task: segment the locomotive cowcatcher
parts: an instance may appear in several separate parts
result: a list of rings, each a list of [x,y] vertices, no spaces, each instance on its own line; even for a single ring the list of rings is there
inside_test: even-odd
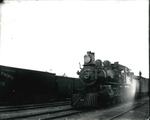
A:
[[[86,55],[84,57],[84,64],[82,69],[76,73],[80,76],[79,77],[80,80],[83,84],[83,88],[73,92],[72,96],[72,100],[71,103],[74,108],[97,107],[98,107],[105,104],[116,103],[129,100],[134,98],[136,88],[135,85],[134,73],[129,71],[131,70],[130,69],[122,65],[121,65],[117,62],[116,62],[112,64],[108,61],[107,60],[103,62],[100,60],[95,60],[95,55],[93,52],[89,51],[88,51]]]

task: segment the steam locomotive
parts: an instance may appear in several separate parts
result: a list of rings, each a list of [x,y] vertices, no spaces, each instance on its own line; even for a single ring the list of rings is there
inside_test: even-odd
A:
[[[139,93],[146,94],[148,93],[148,79],[143,78],[140,72],[140,76],[135,76],[133,72],[127,67],[122,65],[117,62],[116,62],[112,64],[107,60],[103,62],[100,60],[95,60],[95,55],[92,51],[88,51],[86,55],[84,57],[84,64],[82,69],[76,73],[79,75],[79,78],[83,85],[82,89],[77,90],[73,92],[72,97],[71,103],[74,108],[92,107],[96,107],[106,104],[104,105],[110,104],[114,104],[131,100],[139,96]]]
[[[69,77],[59,76],[53,73],[24,69],[16,68],[5,66],[0,65],[0,105],[10,105],[27,104],[42,103],[47,102],[67,100],[71,98],[71,102],[72,106],[77,108],[80,107],[96,107],[101,105],[105,103],[116,103],[129,100],[135,98],[142,97],[143,95],[147,95],[149,88],[148,80],[140,75],[136,77],[133,72],[130,71],[130,69],[116,62],[112,64],[108,61],[95,60],[94,53],[89,51],[84,57],[84,64],[82,69],[77,72],[80,78],[73,78]]]

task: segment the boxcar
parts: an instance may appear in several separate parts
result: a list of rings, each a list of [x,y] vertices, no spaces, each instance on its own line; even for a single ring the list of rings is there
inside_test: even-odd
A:
[[[2,66],[0,66],[0,103],[3,104],[19,104],[32,103],[47,102],[57,98],[57,89],[55,77],[55,74],[50,73],[46,72],[31,70],[17,68]]]

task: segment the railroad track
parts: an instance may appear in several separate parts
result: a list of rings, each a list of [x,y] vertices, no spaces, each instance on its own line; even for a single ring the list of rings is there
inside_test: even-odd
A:
[[[35,120],[39,119],[39,118],[44,120],[54,118],[52,119],[57,118],[63,116],[61,117],[68,115],[79,113],[79,111],[73,110],[71,106],[69,104],[71,103],[68,101],[66,102],[55,102],[54,104],[50,103],[52,104],[47,104],[41,105],[43,104],[37,105],[28,105],[23,107],[25,108],[19,107],[20,108],[14,107],[6,107],[0,108],[0,120],[18,120],[16,119],[20,120],[22,119],[26,120],[30,119],[28,120],[32,120],[36,119]]]
[[[25,108],[27,107],[27,109],[16,110],[13,108],[15,110],[7,111],[8,110],[0,112],[0,120],[49,120],[56,119],[60,120],[68,118],[70,118],[75,120],[77,119],[74,119],[74,116],[78,116],[80,112],[80,116],[83,116],[82,112],[83,113],[88,114],[92,113],[94,116],[93,115],[92,119],[100,120],[123,120],[119,118],[124,118],[121,116],[123,116],[129,113],[135,109],[137,109],[141,107],[142,106],[146,105],[148,103],[146,99],[145,101],[132,103],[128,105],[128,104],[124,106],[125,105],[121,105],[122,107],[117,106],[119,107],[112,108],[108,110],[107,109],[103,110],[101,110],[95,114],[93,110],[92,111],[88,110],[85,111],[81,110],[76,110],[72,109],[71,105],[65,105],[61,104],[59,107],[58,103],[54,103],[56,104],[51,106],[52,105],[47,106],[47,104],[43,105],[43,108],[42,105],[37,105],[37,107],[32,106],[26,106]],[[149,117],[149,113],[145,114],[145,116],[147,118]],[[91,119],[87,119],[90,120],[92,120]],[[147,120],[149,120],[148,119],[144,119]],[[30,108],[31,107],[31,110]]]
[[[63,120],[66,119],[71,120],[69,119],[76,120],[80,120],[78,119],[83,120],[81,119],[86,120],[123,120],[133,118],[135,120],[150,120],[149,117],[149,111],[147,110],[149,105],[149,100],[145,99],[146,100],[138,101],[133,101],[132,103],[132,101],[128,103],[120,104],[116,106],[106,108],[98,109],[90,111],[84,112],[86,113],[81,112],[81,114],[77,116],[78,115],[74,115],[69,117],[65,117]],[[56,120],[62,120],[62,119],[57,118],[59,119]],[[145,105],[146,107],[144,107]],[[142,106],[142,110],[141,108]]]
[[[99,120],[99,119],[102,120],[120,120],[129,119],[133,119],[140,120],[145,118],[145,120],[149,117],[149,111],[148,109],[148,113],[144,113],[147,112],[147,108],[149,105],[149,101],[147,100],[142,101],[136,102],[132,104],[127,104],[124,106],[112,108],[112,109],[104,111],[101,115],[96,116],[95,118]],[[141,109],[142,107],[142,111]]]
[[[148,104],[146,102],[144,103],[140,104],[142,103],[137,104],[131,108],[116,115],[108,119],[109,120],[114,120],[119,118],[120,120],[123,115],[124,117],[124,115],[129,113],[130,112],[131,112],[136,109],[142,107],[142,106]],[[146,115],[145,118],[147,117]]]
[[[70,103],[70,101],[62,101],[60,102],[56,102],[48,103],[34,104],[25,105],[11,106],[1,106],[0,109],[0,113],[5,112],[17,111],[30,109],[34,109],[47,107],[51,107],[65,105],[69,105]]]
[[[48,120],[59,119],[73,115],[75,115],[83,112],[84,111],[80,111],[71,109],[68,109],[64,110],[52,112],[50,113],[51,112],[47,113],[46,113],[36,116],[28,117],[21,119],[17,119],[20,120]]]

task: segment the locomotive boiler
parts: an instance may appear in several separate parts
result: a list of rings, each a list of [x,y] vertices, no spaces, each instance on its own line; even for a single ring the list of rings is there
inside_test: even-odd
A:
[[[79,90],[74,92],[72,95],[72,99],[71,103],[73,107],[77,108],[86,107],[97,107],[101,105],[108,104],[116,103],[126,101],[133,99],[134,99],[136,90],[137,88],[135,87],[136,81],[134,74],[128,67],[122,65],[117,62],[113,63],[114,64],[111,63],[107,60],[103,62],[100,60],[95,60],[95,55],[93,52],[89,51],[88,51],[86,55],[84,57],[84,64],[82,69],[76,73],[80,76],[79,77],[80,80],[83,84],[83,88]]]

